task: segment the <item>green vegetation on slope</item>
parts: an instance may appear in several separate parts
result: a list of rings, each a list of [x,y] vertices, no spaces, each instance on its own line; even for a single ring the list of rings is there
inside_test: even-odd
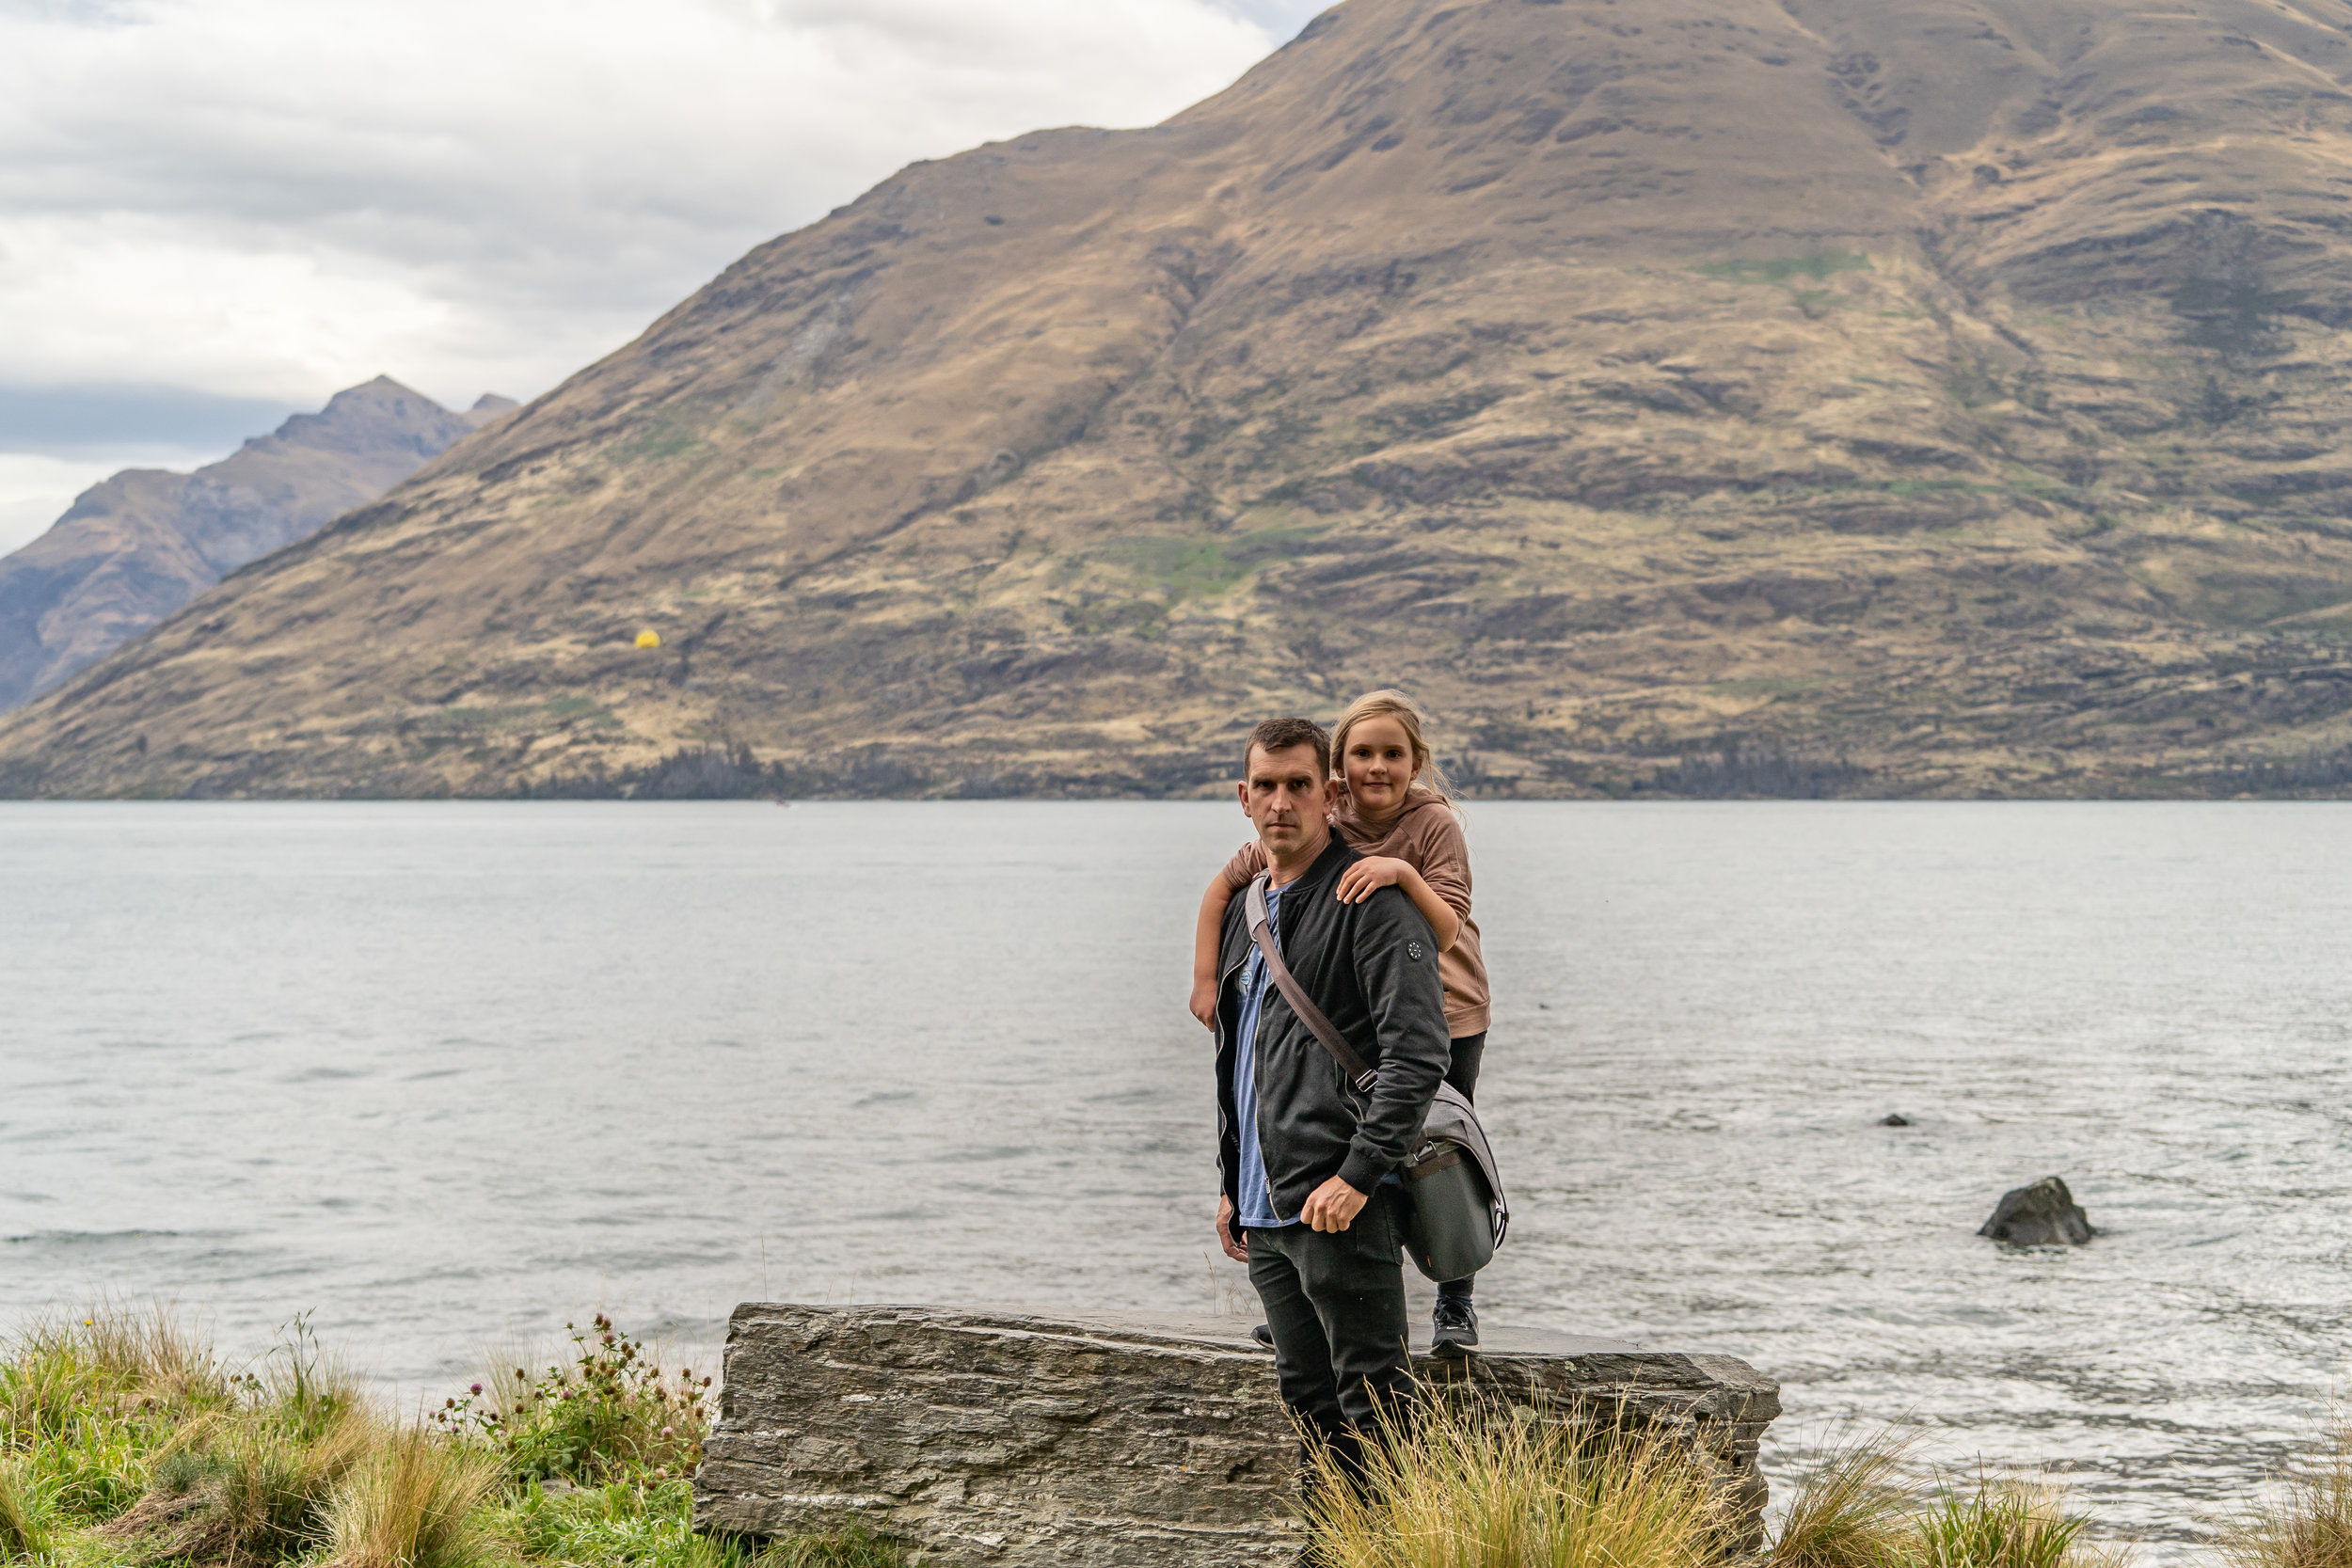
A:
[[[0,1562],[44,1568],[899,1568],[903,1555],[881,1539],[796,1540],[761,1545],[693,1534],[691,1477],[706,1433],[708,1378],[665,1371],[605,1318],[574,1336],[574,1362],[477,1386],[423,1421],[402,1421],[371,1405],[318,1348],[299,1318],[279,1348],[250,1369],[230,1369],[162,1313],[103,1312],[39,1323],[0,1348]]]

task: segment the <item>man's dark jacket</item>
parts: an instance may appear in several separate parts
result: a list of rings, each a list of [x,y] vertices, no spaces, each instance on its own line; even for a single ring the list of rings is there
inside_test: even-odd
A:
[[[1437,943],[1428,925],[1403,889],[1383,886],[1362,904],[1340,903],[1334,893],[1343,868],[1362,858],[1335,837],[1306,873],[1281,890],[1276,931],[1279,951],[1304,990],[1378,1076],[1370,1097],[1357,1094],[1331,1055],[1295,1014],[1267,975],[1254,1057],[1259,1132],[1276,1213],[1295,1218],[1311,1194],[1334,1174],[1366,1196],[1400,1164],[1417,1139],[1451,1057]],[[1245,891],[1228,904],[1220,947],[1216,1063],[1223,1192],[1238,1208],[1238,1135],[1232,1076],[1240,1006],[1234,978],[1251,951]]]

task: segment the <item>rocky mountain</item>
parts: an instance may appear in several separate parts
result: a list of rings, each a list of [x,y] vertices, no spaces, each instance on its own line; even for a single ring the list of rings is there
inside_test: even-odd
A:
[[[13,707],[115,650],[240,566],[312,532],[335,515],[376,498],[476,428],[518,404],[486,394],[469,413],[455,414],[386,376],[337,394],[320,414],[297,415],[222,461],[185,474],[151,469],[126,469],[83,494],[49,531],[0,562],[0,709]]]
[[[2352,5],[2336,0],[1346,0],[1227,92],[1151,130],[1044,132],[910,168],[825,220],[758,248],[624,349],[319,534],[269,557],[0,728],[0,782],[19,794],[491,794],[615,780],[681,748],[716,748],[785,788],[909,792],[1182,792],[1224,777],[1244,723],[1281,709],[1325,713],[1375,682],[1415,689],[1481,784],[1523,793],[2175,793],[2341,784],[2352,729],[2352,469],[2338,446],[2352,407],[2342,351],[2352,291]]]

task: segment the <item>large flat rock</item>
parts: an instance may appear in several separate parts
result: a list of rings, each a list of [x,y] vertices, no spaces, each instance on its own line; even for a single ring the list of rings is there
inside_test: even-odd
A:
[[[720,1417],[696,1482],[697,1528],[765,1536],[832,1532],[858,1523],[920,1546],[934,1564],[1053,1564],[1059,1568],[1222,1568],[1294,1561],[1299,1546],[1295,1439],[1277,1394],[1271,1356],[1248,1338],[1249,1320],[1136,1315],[1076,1316],[878,1306],[840,1307],[748,1304],[732,1316]],[[1735,1357],[1650,1350],[1613,1340],[1491,1327],[1483,1355],[1466,1363],[1434,1359],[1417,1343],[1417,1371],[1494,1399],[1556,1415],[1582,1402],[1618,1403],[1676,1432],[1716,1470],[1758,1530],[1765,1497],[1756,1441],[1779,1410],[1777,1385]]]

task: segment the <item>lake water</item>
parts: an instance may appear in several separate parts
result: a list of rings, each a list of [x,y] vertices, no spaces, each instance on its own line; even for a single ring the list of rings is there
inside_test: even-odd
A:
[[[742,1298],[1243,1309],[1241,1271],[1214,1256],[1209,1041],[1183,1010],[1197,890],[1247,826],[1230,805],[766,804],[0,805],[0,1323],[97,1299],[172,1298],[247,1354],[293,1314],[412,1400],[454,1389],[495,1344],[540,1345],[596,1307],[703,1356]],[[1778,1474],[1842,1417],[1918,1422],[1940,1462],[2060,1466],[2113,1533],[2177,1557],[2323,1419],[2352,1331],[2352,808],[2328,805],[1477,805],[1469,819],[1498,1008],[1480,1098],[1516,1191],[1514,1240],[1480,1286],[1486,1319],[1739,1354],[1783,1381],[1788,1413],[1767,1452]],[[2079,1252],[2008,1253],[1972,1234],[2004,1188],[2063,1173],[2102,1233]]]

